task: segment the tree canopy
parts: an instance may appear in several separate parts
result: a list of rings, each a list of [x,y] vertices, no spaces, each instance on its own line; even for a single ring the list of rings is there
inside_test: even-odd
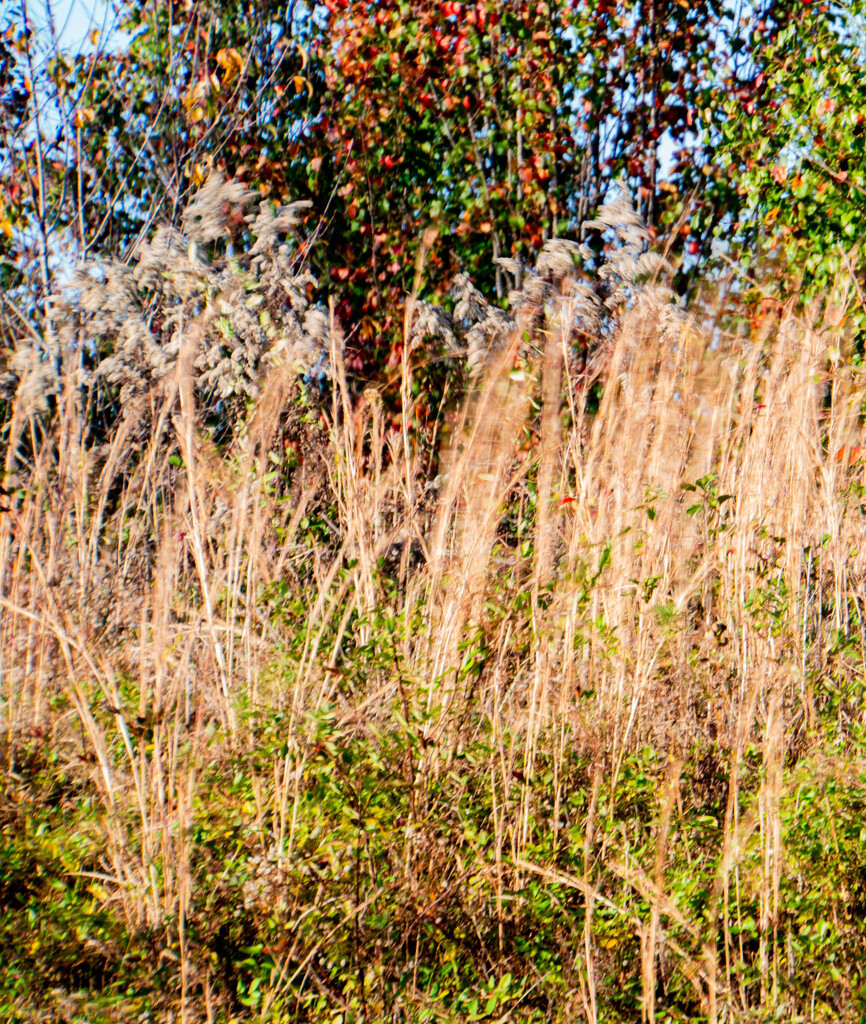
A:
[[[353,330],[353,361],[373,373],[395,354],[404,297],[413,285],[419,240],[434,237],[421,287],[441,295],[459,270],[502,298],[507,287],[495,257],[533,258],[546,239],[577,232],[616,179],[626,179],[658,244],[677,259],[681,291],[703,270],[715,235],[746,262],[772,253],[796,283],[824,285],[841,258],[862,265],[853,243],[861,236],[865,209],[861,2],[841,4],[780,0],[748,6],[728,0],[475,0],[327,0],[323,3],[231,0],[126,0],[116,6],[113,32],[93,32],[79,53],[63,48],[53,22],[23,2],[11,5],[0,24],[0,249],[7,344],[23,324],[41,331],[61,237],[68,253],[126,255],[161,223],[175,223],[186,199],[215,168],[278,202],[310,199],[308,258]]]

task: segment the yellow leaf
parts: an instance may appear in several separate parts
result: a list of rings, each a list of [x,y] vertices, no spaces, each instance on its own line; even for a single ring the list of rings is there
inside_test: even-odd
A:
[[[94,29],[90,32],[89,37],[90,41],[93,46],[96,46],[100,35],[99,30]]]
[[[220,81],[216,74],[214,73],[210,75],[210,81],[213,92],[217,94],[221,91],[221,86]]]
[[[212,92],[213,86],[210,77],[203,77],[183,96],[183,104],[187,111],[188,120],[192,123],[197,123],[204,119],[205,115],[204,102]]]
[[[193,87],[184,95],[183,100],[185,108],[189,111],[201,100],[207,97],[211,90],[210,78],[204,78],[197,81]]]

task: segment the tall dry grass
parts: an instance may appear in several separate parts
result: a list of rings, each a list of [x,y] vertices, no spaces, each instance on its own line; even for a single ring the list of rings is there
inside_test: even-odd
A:
[[[249,849],[272,865],[267,898],[273,909],[290,898],[273,879],[296,869],[307,768],[317,749],[306,722],[328,708],[345,736],[361,738],[416,721],[420,736],[402,766],[411,796],[408,818],[395,823],[395,884],[438,900],[447,889],[419,835],[430,827],[434,795],[479,735],[489,736],[489,757],[471,768],[490,796],[488,894],[500,953],[509,942],[509,900],[533,881],[575,893],[584,917],[573,949],[575,987],[551,1013],[558,1018],[610,1019],[601,978],[611,954],[597,937],[598,914],[621,913],[638,951],[643,1019],[660,1020],[665,972],[681,972],[706,1020],[751,1020],[779,1006],[802,965],[791,961],[791,928],[778,906],[793,869],[781,835],[789,765],[814,756],[829,776],[852,768],[820,753],[824,685],[862,677],[863,662],[834,654],[839,636],[863,643],[863,376],[852,362],[827,355],[838,342],[839,310],[808,321],[786,309],[769,324],[726,331],[724,322],[674,316],[651,288],[638,291],[594,364],[580,367],[573,356],[576,292],[560,277],[545,303],[526,312],[471,386],[442,447],[436,485],[425,478],[429,454],[413,438],[411,311],[402,370],[402,428],[387,420],[379,392],[352,393],[335,324],[329,325],[332,394],[310,414],[309,448],[291,472],[286,467],[280,419],[300,394],[291,366],[271,367],[227,447],[214,444],[203,421],[188,345],[168,375],[124,405],[107,438],[92,446],[92,393],[81,392],[74,361],[62,365],[55,412],[10,413],[17,437],[5,454],[11,497],[0,518],[0,679],[5,781],[32,792],[26,752],[48,747],[68,777],[94,794],[101,901],[121,914],[131,934],[163,935],[178,958],[177,1020],[218,1019],[219,980],[185,933],[207,895],[197,890],[192,834],[205,802],[221,798],[206,778],[255,750],[262,713],[280,713],[282,746],[257,763],[243,809]],[[665,879],[675,831],[684,829],[684,786],[720,788],[719,868],[710,871],[706,910],[697,918]],[[604,829],[625,762],[648,744],[663,757],[650,852],[631,851]],[[267,996],[248,1019],[264,1019],[280,993],[315,983],[337,1013],[349,997],[312,972],[321,948],[301,938],[284,949]],[[567,811],[576,756],[589,766],[583,812]],[[740,908],[752,898],[758,904],[757,947],[744,950]],[[556,860],[578,830],[582,874]],[[436,1004],[415,977],[406,1015]],[[843,736],[863,714],[842,702],[834,713]],[[746,772],[758,779],[748,811],[739,790]],[[625,909],[625,893],[642,900],[648,913]],[[683,778],[700,762],[711,778]]]

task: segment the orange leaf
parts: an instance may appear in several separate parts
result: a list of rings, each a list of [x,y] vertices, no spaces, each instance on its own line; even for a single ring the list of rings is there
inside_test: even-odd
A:
[[[221,49],[217,52],[216,59],[218,66],[224,70],[224,79],[227,84],[243,71],[244,65],[244,60],[237,50],[233,48]]]
[[[314,91],[311,83],[304,76],[295,74],[297,75],[292,76],[292,81],[294,85],[296,94],[298,94],[305,88],[307,89],[309,97],[312,98]]]
[[[76,109],[73,119],[73,123],[76,128],[82,128],[85,124],[92,123],[96,114],[93,109],[88,107]]]

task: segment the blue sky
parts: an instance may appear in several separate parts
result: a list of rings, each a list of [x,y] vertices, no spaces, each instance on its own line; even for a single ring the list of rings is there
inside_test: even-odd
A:
[[[114,19],[113,12],[105,0],[38,0],[30,5],[30,13],[37,29],[47,32],[49,23],[48,17],[49,5],[61,46],[74,52],[91,47],[88,36],[95,29],[103,36],[110,32]]]

